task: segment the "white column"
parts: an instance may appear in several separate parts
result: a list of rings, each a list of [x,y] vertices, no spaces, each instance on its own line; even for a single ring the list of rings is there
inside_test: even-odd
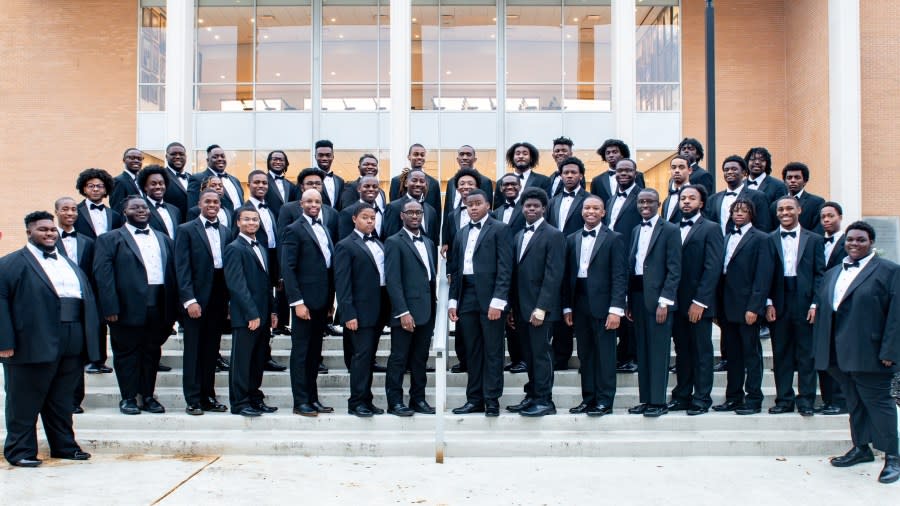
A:
[[[860,19],[859,0],[828,0],[829,131],[829,152],[830,198],[842,204],[846,224],[862,217],[861,179],[861,82],[860,59]]]
[[[187,153],[188,167],[193,167],[193,133],[193,78],[195,8],[192,0],[166,0],[166,76],[165,97],[166,101],[165,122],[167,142],[179,141],[184,145]]]
[[[310,99],[311,115],[311,131],[313,140],[310,144],[311,147],[318,140],[323,138],[321,130],[321,123],[322,73],[321,61],[322,49],[322,26],[323,22],[322,9],[322,0],[312,0],[311,5],[312,35],[311,54],[312,67],[311,82],[311,95]],[[315,155],[314,149],[310,152],[311,166],[316,166]]]
[[[496,48],[497,62],[496,66],[497,84],[497,107],[495,113],[497,118],[496,122],[497,126],[497,144],[495,150],[496,163],[493,180],[498,181],[507,170],[505,159],[505,153],[507,148],[506,129],[507,114],[506,105],[506,53],[504,41],[506,40],[506,1],[497,1],[496,17],[497,21],[496,27],[497,33],[495,38],[497,42]]]
[[[390,123],[390,149],[391,177],[398,175],[408,163],[407,152],[409,142],[411,94],[411,0],[400,0],[390,2],[390,88],[391,100]]]
[[[612,89],[612,110],[615,135],[626,143],[632,146],[632,152],[636,151],[636,143],[634,137],[636,101],[636,41],[635,0],[612,0],[611,9]]]

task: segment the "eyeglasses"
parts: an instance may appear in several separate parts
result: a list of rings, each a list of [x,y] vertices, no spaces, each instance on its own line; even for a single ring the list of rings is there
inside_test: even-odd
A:
[[[402,211],[402,214],[405,214],[411,216],[420,216],[424,214],[423,211],[419,210],[410,210],[408,211]]]
[[[103,184],[88,184],[87,183],[86,188],[92,190],[101,190],[105,189],[105,185]]]

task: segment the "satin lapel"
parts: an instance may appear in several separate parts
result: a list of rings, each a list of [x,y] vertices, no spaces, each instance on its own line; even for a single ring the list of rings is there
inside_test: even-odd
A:
[[[776,228],[774,232],[774,238],[776,245],[777,251],[780,257],[782,268],[784,267],[784,254],[782,242],[780,235],[780,228]]]
[[[77,257],[76,261],[78,265],[80,265],[86,246],[86,240],[80,236],[80,234],[76,236],[77,250]]]
[[[838,268],[833,271],[829,271],[828,278],[824,281],[826,284],[826,299],[822,302],[825,302],[829,307],[829,309],[833,309],[834,290],[836,285],[837,279],[842,269]],[[845,294],[846,299],[846,293],[849,293],[849,289]]]
[[[688,233],[683,244],[685,244],[692,239],[692,236],[695,235],[696,230],[699,228],[701,222],[703,221],[703,217],[701,215],[690,228],[691,229]],[[680,227],[680,222],[679,225]]]
[[[270,173],[267,175],[269,182],[269,186],[272,190],[277,199],[284,203],[285,201],[278,189],[275,178]],[[290,188],[285,188],[287,194]],[[281,180],[286,184],[287,184],[286,180]]]
[[[212,246],[205,231],[205,226],[200,218],[194,220],[193,226],[204,244],[206,245],[207,250],[210,254],[210,258],[213,258]],[[221,232],[222,231],[218,230],[220,234],[220,245],[224,240],[221,236]]]
[[[856,277],[849,286],[844,294],[842,301],[848,299],[846,298],[877,269],[880,262],[878,258],[874,256]],[[843,266],[836,271],[839,272],[843,269]]]
[[[746,234],[742,234],[742,236],[737,245],[732,255],[732,260],[749,240],[753,229],[751,227]],[[726,251],[727,249],[727,238],[726,240]]]
[[[363,240],[356,232],[352,232],[352,240],[367,256],[377,268],[377,262],[374,256]]]
[[[125,242],[135,255],[141,264],[146,268],[144,261],[139,248],[130,231],[127,227],[124,226],[119,230]]]
[[[492,220],[488,219],[484,221],[473,251],[477,251],[486,236],[488,231],[492,228]]]
[[[19,251],[29,265],[55,295],[56,291],[52,283],[37,260],[34,257],[30,251],[26,247]]]
[[[302,216],[297,220],[302,220],[301,225],[307,232],[319,250],[322,256],[323,262],[325,259],[325,255],[321,248],[317,237],[312,227],[306,219],[304,215],[300,215]],[[333,255],[333,248],[327,229],[326,232],[326,237],[328,241],[329,250]]]
[[[94,232],[96,236],[100,236],[100,232],[94,229],[94,225],[93,221],[90,216],[90,213],[88,207],[89,204],[83,203],[78,205],[77,207],[79,215],[89,224],[91,228]],[[107,209],[105,211],[107,214],[107,221],[111,226],[111,219],[110,214]]]
[[[597,236],[595,240],[591,255],[590,261],[593,262],[595,257],[603,243],[605,241],[610,237],[609,229],[605,227],[597,227]],[[580,234],[576,239],[577,245],[580,251],[582,237]]]
[[[167,262],[168,256],[168,252],[166,247],[165,240],[168,236],[157,231],[151,229],[151,233],[155,236],[159,245],[161,256],[161,265],[164,273],[165,273]]]
[[[544,230],[543,230],[545,226],[552,226],[544,220],[540,227],[537,228],[534,232],[531,239],[526,247],[525,251],[523,251],[520,258],[524,258],[528,253],[533,245],[540,237],[543,234]],[[524,234],[522,235],[523,239],[524,239]]]
[[[585,198],[585,191],[579,188],[577,195],[573,199],[573,201],[568,211],[566,219],[566,223],[568,223],[568,220],[571,219],[577,208],[578,209],[580,204]]]
[[[804,253],[804,249],[808,243],[809,237],[810,232],[802,228],[799,233],[798,242],[797,264],[799,265],[800,259]]]
[[[401,236],[401,239],[406,246],[413,252],[415,257],[419,260],[419,264],[424,268],[427,268],[422,261],[421,256],[420,256],[416,247],[412,240],[407,233],[404,232]],[[429,256],[429,261],[432,261],[430,249],[426,247],[427,252]],[[420,230],[420,236],[422,233]]]
[[[648,256],[652,250],[660,234],[663,227],[664,220],[658,219],[653,229],[649,243],[648,242],[647,252]],[[637,236],[641,235],[639,230],[637,235]]]
[[[519,258],[520,256],[524,256],[524,252],[520,255],[522,244],[524,241],[524,232],[522,232],[521,235],[517,233],[516,236],[516,250],[515,248],[516,257]]]

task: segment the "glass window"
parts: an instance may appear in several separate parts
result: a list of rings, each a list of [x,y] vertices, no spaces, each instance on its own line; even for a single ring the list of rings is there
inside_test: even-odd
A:
[[[609,1],[569,0],[564,2],[563,29],[563,65],[562,74],[565,85],[563,91],[564,101],[562,105],[566,111],[611,111],[611,10]]]
[[[166,10],[165,5],[153,5],[157,2],[142,2],[139,47],[139,111],[165,111],[165,91],[166,43]]]
[[[312,39],[311,10],[308,0],[258,0],[255,19],[256,31],[256,110],[265,111],[302,109],[304,102],[310,99]]]
[[[680,12],[677,1],[659,1],[650,6],[640,6],[636,8],[636,40],[637,94],[636,99],[638,111],[680,111],[680,54],[681,50],[680,31]]]
[[[360,177],[359,168],[359,158],[365,154],[373,154],[378,160],[378,178],[382,188],[387,194],[391,177],[390,172],[390,156],[388,150],[382,150],[374,149],[354,150],[335,150],[335,155],[332,167],[333,172],[347,181],[355,181]]]
[[[195,99],[195,108],[199,110],[220,111],[254,111],[253,90],[253,41],[256,30],[252,0],[199,0],[196,18],[196,45],[195,80],[198,84]]]

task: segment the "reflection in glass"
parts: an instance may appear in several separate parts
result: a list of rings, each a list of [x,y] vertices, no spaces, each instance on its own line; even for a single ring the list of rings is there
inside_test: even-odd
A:
[[[561,66],[561,22],[562,9],[560,1],[535,2],[527,0],[512,0],[507,2],[506,27],[506,73],[507,82],[511,84],[524,83],[562,83]],[[546,5],[534,5],[538,3]]]
[[[164,6],[156,6],[141,8],[141,19],[139,45],[139,111],[165,111],[165,95],[166,39],[165,35],[166,21],[166,10]]]
[[[229,2],[212,0],[199,0],[197,11],[196,40],[197,51],[196,72],[196,83],[249,83],[253,81],[253,42],[255,30],[255,22],[251,0],[233,0]]]
[[[680,111],[680,11],[678,5],[655,5],[636,8],[636,26],[637,111]]]
[[[229,112],[252,111],[258,106],[253,99],[253,88],[251,84],[225,84],[223,85],[196,85],[195,110],[206,111],[225,111]],[[261,103],[259,108],[263,111],[267,106]]]
[[[265,5],[265,3],[286,3],[258,1],[256,15],[256,82],[261,83],[309,83],[311,79],[311,7],[307,5],[295,5],[290,6],[276,5]],[[301,4],[303,1],[293,1],[294,4]]]
[[[389,82],[389,30],[390,24],[389,7],[386,1],[379,5],[379,0],[323,1],[322,28],[322,83],[365,83],[376,84],[380,81]]]

